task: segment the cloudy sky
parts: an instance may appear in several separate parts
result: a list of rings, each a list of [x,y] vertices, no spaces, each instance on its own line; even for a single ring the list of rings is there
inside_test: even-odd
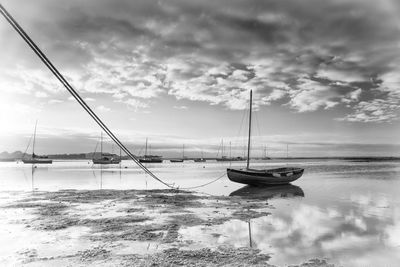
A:
[[[241,154],[245,129],[249,90],[253,90],[255,111],[253,125],[255,154],[262,154],[262,147],[267,144],[270,156],[286,156],[286,143],[292,156],[400,155],[400,126],[399,122],[400,84],[400,2],[395,0],[285,0],[208,0],[204,1],[184,0],[88,0],[84,1],[24,0],[3,0],[2,3],[87,102],[135,153],[139,153],[147,136],[154,151],[168,156],[179,152],[183,143],[194,156],[202,150],[211,154],[215,153],[223,137],[225,145],[232,141],[235,153]],[[0,151],[24,150],[38,119],[37,153],[89,152],[93,151],[100,134],[100,129],[70,96],[2,17],[0,21],[0,124]]]

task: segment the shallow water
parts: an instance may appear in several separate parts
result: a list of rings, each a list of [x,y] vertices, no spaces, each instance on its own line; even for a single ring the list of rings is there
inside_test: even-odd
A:
[[[188,249],[226,245],[231,245],[236,247],[251,246],[271,255],[270,264],[282,265],[297,264],[312,258],[327,258],[330,262],[343,266],[398,266],[400,257],[400,161],[353,162],[341,160],[302,160],[280,161],[273,160],[266,162],[255,162],[253,167],[272,167],[289,165],[302,166],[306,169],[303,177],[289,186],[283,186],[266,189],[245,187],[231,182],[225,177],[210,185],[198,189],[196,191],[214,195],[228,195],[262,199],[272,205],[271,215],[258,218],[250,221],[232,220],[221,225],[205,227],[188,227],[180,229],[181,241],[192,240]],[[63,189],[145,189],[165,187],[141,171],[128,161],[124,161],[121,166],[96,167],[87,161],[57,161],[50,165],[43,165],[36,168],[20,163],[0,163],[0,191],[53,191]],[[184,187],[191,187],[209,182],[223,174],[230,163],[213,162],[197,163],[188,161],[183,163],[165,163],[148,165],[151,170],[167,182]],[[243,166],[244,162],[235,162],[232,166]]]

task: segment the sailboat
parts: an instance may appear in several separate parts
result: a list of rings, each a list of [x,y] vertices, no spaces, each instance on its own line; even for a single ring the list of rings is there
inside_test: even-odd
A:
[[[304,169],[296,167],[286,167],[271,169],[265,169],[261,170],[257,169],[250,169],[250,155],[251,133],[251,127],[252,105],[252,91],[250,91],[249,118],[249,130],[248,134],[247,157],[247,164],[246,168],[239,169],[227,168],[227,175],[230,180],[234,182],[251,185],[272,185],[287,184],[296,180],[302,176]]]
[[[180,159],[171,159],[170,162],[174,163],[178,163],[183,162],[185,157],[184,154],[184,146],[183,144],[182,151],[182,158]]]
[[[52,160],[47,158],[47,156],[39,156],[34,153],[35,146],[36,132],[37,124],[37,120],[36,122],[34,132],[33,140],[32,153],[31,157],[29,158],[25,158],[25,153],[22,158],[22,162],[26,164],[52,164]]]
[[[216,161],[226,161],[224,162],[229,161],[229,162],[232,161],[241,161],[245,160],[241,157],[233,157],[231,156],[232,152],[231,154],[232,149],[231,146],[231,142],[229,142],[229,157],[223,155],[224,151],[223,138],[222,141],[222,149],[221,158],[216,158]]]
[[[262,158],[261,156],[261,160],[271,160],[271,159],[268,155],[267,149],[267,145],[265,145],[264,148],[264,154]]]
[[[93,164],[118,164],[121,162],[121,158],[116,158],[109,156],[107,156],[103,155],[103,150],[102,141],[103,143],[102,132],[101,134],[101,139],[100,143],[101,147],[100,158],[95,159],[94,157],[92,160]]]
[[[162,163],[163,161],[162,157],[161,156],[153,155],[147,155],[147,152],[148,140],[146,137],[145,152],[145,153],[143,157],[139,158],[139,161],[142,163]]]
[[[196,158],[195,157],[194,162],[206,162],[206,159],[204,158],[203,151],[201,151],[201,158]]]
[[[216,161],[230,161],[230,159],[228,157],[224,156],[224,147],[223,138],[221,141],[221,158],[216,158]]]

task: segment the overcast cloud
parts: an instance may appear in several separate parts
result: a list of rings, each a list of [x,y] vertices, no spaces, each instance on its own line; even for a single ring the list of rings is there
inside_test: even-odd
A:
[[[248,90],[256,90],[256,105],[267,105],[274,101],[284,100],[289,108],[296,112],[311,112],[323,109],[348,108],[348,115],[337,120],[360,121],[390,121],[396,118],[400,96],[397,88],[400,82],[399,61],[400,29],[399,2],[394,0],[375,1],[371,0],[356,1],[334,0],[327,1],[311,0],[299,1],[295,0],[243,1],[222,0],[216,1],[95,1],[49,1],[5,1],[12,8],[17,8],[18,2],[23,2],[23,14],[20,18],[24,25],[35,30],[41,47],[56,61],[76,87],[87,93],[108,93],[117,100],[139,108],[148,106],[148,99],[155,98],[168,94],[180,99],[208,102],[212,105],[222,105],[229,109],[245,109]],[[27,93],[36,87],[43,89],[42,97],[57,93],[58,86],[49,74],[36,70],[36,62],[25,62],[17,69],[2,73],[2,88],[9,87],[15,81],[14,87]],[[25,44],[15,44],[19,47]]]

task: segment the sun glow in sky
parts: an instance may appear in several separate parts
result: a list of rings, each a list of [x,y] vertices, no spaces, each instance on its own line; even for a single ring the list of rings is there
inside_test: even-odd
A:
[[[2,3],[86,101],[115,132],[135,153],[139,153],[147,136],[155,153],[166,155],[179,155],[184,143],[189,156],[197,156],[202,150],[208,156],[215,156],[222,139],[227,146],[232,141],[235,155],[242,155],[246,123],[243,114],[248,106],[249,91],[253,89],[255,113],[253,146],[261,156],[265,144],[271,156],[285,156],[288,143],[291,156],[400,156],[399,123],[400,81],[400,3],[395,0],[374,1],[370,0],[241,1],[237,0],[190,1],[168,0],[152,1],[104,0],[100,1],[6,0]],[[0,151],[24,150],[38,120],[38,153],[68,153],[93,151],[101,130],[70,96],[4,19],[0,17],[0,124]]]

